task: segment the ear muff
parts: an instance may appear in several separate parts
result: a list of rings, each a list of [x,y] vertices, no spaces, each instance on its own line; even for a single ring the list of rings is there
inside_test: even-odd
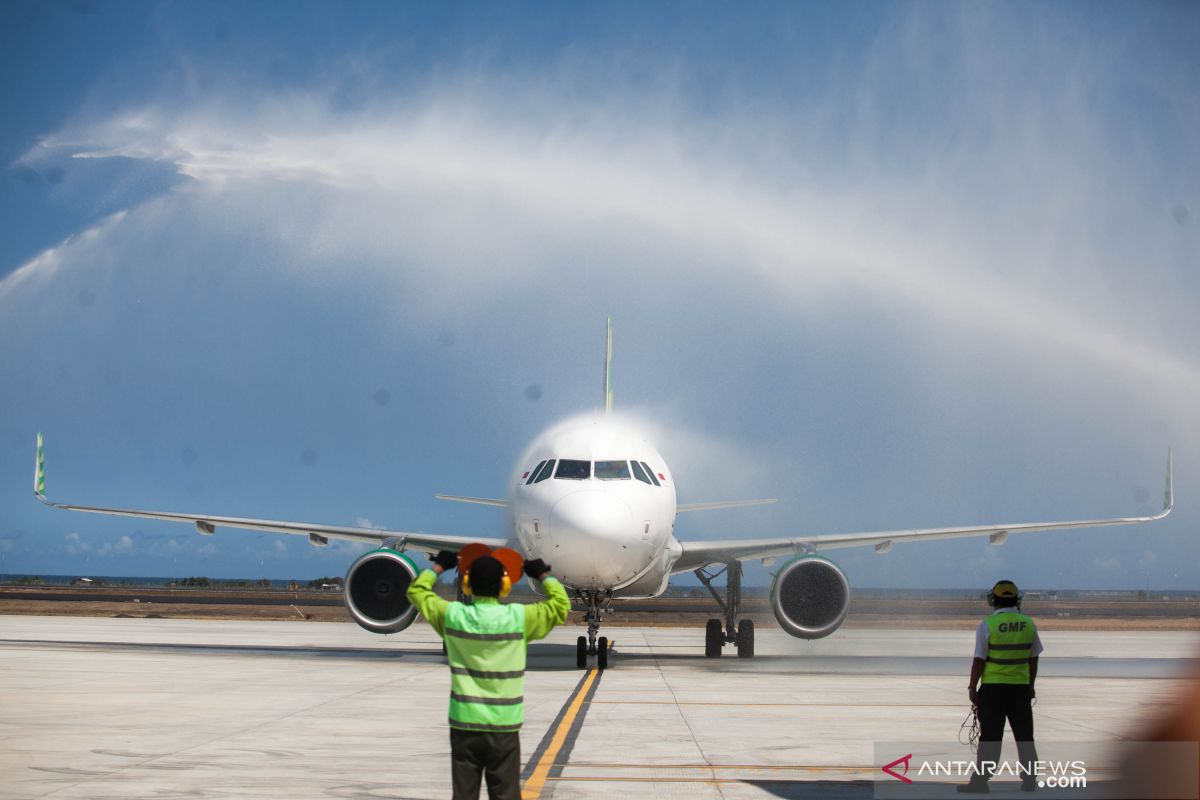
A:
[[[512,582],[506,574],[501,579],[501,583],[499,597],[506,597],[511,592]],[[461,588],[464,595],[469,596],[474,596],[471,589],[469,575],[463,574],[461,577]]]
[[[1011,580],[1001,580],[996,583],[987,595],[987,601],[990,606],[995,607],[998,598],[1011,599],[1015,601],[1015,605],[1019,608],[1024,595]]]
[[[498,548],[494,550],[481,543],[473,543],[460,550],[458,569],[461,576],[461,587],[464,595],[473,596],[470,586],[468,573],[475,560],[488,554],[501,563],[506,573],[502,576],[499,597],[506,597],[511,591],[513,585],[521,580],[524,560],[516,551],[510,548]]]

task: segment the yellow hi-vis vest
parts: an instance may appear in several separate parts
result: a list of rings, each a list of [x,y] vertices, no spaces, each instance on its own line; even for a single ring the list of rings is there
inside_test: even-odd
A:
[[[1036,634],[1035,622],[1028,616],[1013,611],[993,614],[986,618],[989,631],[987,656],[982,678],[983,684],[1030,684],[1029,663]]]
[[[523,723],[523,678],[526,664],[525,605],[520,603],[503,605],[485,600],[470,604],[452,603],[446,608],[444,637],[451,674],[451,689],[449,709],[449,726],[462,730],[496,732],[516,732]]]

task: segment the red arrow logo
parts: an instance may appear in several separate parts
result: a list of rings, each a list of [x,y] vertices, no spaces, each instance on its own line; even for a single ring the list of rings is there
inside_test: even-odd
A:
[[[909,770],[909,763],[913,754],[910,753],[886,765],[881,768],[883,772],[908,784],[913,784],[912,780],[906,777]],[[903,763],[903,774],[895,772],[892,768]]]

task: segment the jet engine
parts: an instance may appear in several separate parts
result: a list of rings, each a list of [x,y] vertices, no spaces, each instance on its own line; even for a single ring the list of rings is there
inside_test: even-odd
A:
[[[362,555],[349,567],[344,584],[344,599],[347,609],[357,624],[374,633],[387,634],[399,632],[411,625],[418,613],[406,598],[406,591],[419,572],[409,556],[391,549],[381,548]]]
[[[849,602],[849,584],[843,572],[831,561],[817,556],[800,556],[786,563],[776,574],[771,588],[770,597],[775,616],[781,627],[792,636],[805,639],[822,638],[834,632],[844,621]]]

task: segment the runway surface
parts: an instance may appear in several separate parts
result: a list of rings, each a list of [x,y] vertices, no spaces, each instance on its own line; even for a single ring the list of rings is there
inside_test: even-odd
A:
[[[446,704],[450,681],[437,638],[423,623],[391,637],[377,637],[349,624],[0,616],[0,798],[314,797],[427,798],[450,797]],[[531,646],[522,745],[528,798],[671,797],[704,798],[872,797],[872,780],[881,779],[877,742],[955,742],[968,707],[964,696],[974,631],[851,629],[817,642],[797,641],[776,630],[759,629],[756,659],[703,659],[702,631],[692,628],[622,628],[606,631],[616,642],[609,671],[575,670],[573,626]],[[1101,749],[1135,733],[1140,721],[1167,703],[1200,643],[1195,633],[1064,631],[1045,635],[1035,713],[1038,741],[1082,742]],[[929,786],[931,796],[953,796],[947,784]]]

